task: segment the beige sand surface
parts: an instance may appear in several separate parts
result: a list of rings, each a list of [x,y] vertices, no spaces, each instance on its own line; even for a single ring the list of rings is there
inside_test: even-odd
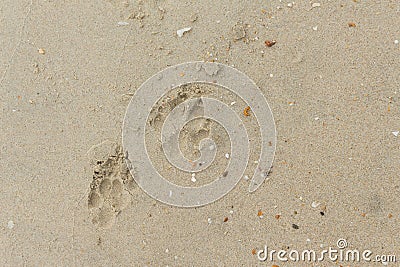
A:
[[[349,249],[372,250],[375,254],[396,254],[400,262],[400,135],[395,136],[400,129],[400,45],[394,41],[400,39],[400,2],[395,0],[366,1],[362,0],[278,1],[142,1],[106,0],[100,1],[2,0],[0,4],[0,178],[0,266],[273,266],[314,266],[318,263],[260,262],[254,253],[266,245],[271,249],[319,250],[335,246],[339,238],[347,239]],[[234,66],[255,81],[265,95],[274,115],[278,134],[276,156],[269,179],[253,194],[247,193],[245,181],[219,201],[201,208],[176,208],[157,202],[142,191],[127,173],[121,146],[121,131],[125,110],[134,91],[150,77],[168,66],[198,60],[219,62]],[[382,263],[364,263],[332,262],[327,259],[318,266],[380,266]],[[192,27],[179,38],[176,30]],[[271,48],[264,45],[266,40],[277,40]]]

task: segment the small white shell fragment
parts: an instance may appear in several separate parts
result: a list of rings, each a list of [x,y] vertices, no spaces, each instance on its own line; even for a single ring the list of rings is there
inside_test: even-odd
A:
[[[235,212],[232,210],[231,209],[229,213],[232,214]]]
[[[192,176],[191,181],[194,183],[197,181],[195,177],[195,173],[192,173]]]
[[[209,225],[210,224],[212,223],[212,219],[210,218],[207,219]]]
[[[314,26],[311,28],[315,31],[319,30],[318,29],[318,26]]]
[[[400,132],[400,131],[393,131],[392,134],[397,137],[398,137],[398,136]]]
[[[317,202],[316,202],[312,202],[311,206],[312,208],[316,208],[321,204]]]
[[[244,176],[244,180],[247,180],[245,181],[249,180],[249,176],[247,175],[246,175]]]
[[[271,73],[269,76],[272,78],[274,75]]]
[[[312,8],[319,7],[322,5],[319,3],[312,3]]]
[[[7,225],[7,226],[9,229],[13,229],[14,227],[14,222],[11,220],[10,220]]]
[[[171,189],[169,192],[169,197],[173,197],[172,196],[173,193]]]
[[[234,101],[229,104],[232,106],[237,103]]]
[[[119,24],[117,25],[122,26],[126,26],[130,24],[127,22],[121,21],[117,23]]]
[[[394,44],[399,44],[399,40],[394,40]]]
[[[287,6],[289,7],[293,7],[293,3],[288,3]]]
[[[226,153],[225,156],[228,160],[230,158],[230,154],[228,153]]]
[[[184,28],[177,30],[177,33],[178,37],[183,37],[184,33],[185,33],[191,30],[193,28],[189,27],[185,27],[187,28]]]

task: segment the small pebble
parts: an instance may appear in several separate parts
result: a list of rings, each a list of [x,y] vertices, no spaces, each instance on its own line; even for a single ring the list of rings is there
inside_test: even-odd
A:
[[[317,208],[320,204],[321,203],[314,202],[313,201],[311,205],[313,209],[314,208]]]
[[[399,40],[394,40],[394,44],[399,44]]]
[[[322,5],[319,3],[313,3],[312,6],[312,8],[319,7]]]
[[[356,24],[353,22],[349,22],[348,25],[350,27],[356,27]]]
[[[292,6],[293,8],[293,3],[288,3],[287,6],[291,8]]]
[[[38,53],[44,55],[45,54],[45,50],[43,48],[39,48],[38,51]]]
[[[292,227],[297,230],[298,228],[299,230],[299,226],[295,224],[292,224]]]

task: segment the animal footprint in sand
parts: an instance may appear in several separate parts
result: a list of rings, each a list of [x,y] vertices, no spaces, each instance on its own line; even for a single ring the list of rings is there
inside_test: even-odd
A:
[[[93,147],[89,150],[88,154],[91,159],[90,163],[93,168],[93,177],[90,187],[90,192],[88,196],[88,206],[92,221],[96,225],[102,228],[109,228],[114,224],[116,216],[127,207],[131,200],[130,194],[135,187],[135,183],[126,165],[124,156],[121,147],[115,143],[110,141],[106,141]]]

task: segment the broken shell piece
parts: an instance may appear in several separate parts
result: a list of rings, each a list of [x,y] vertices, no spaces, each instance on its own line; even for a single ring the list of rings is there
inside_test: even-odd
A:
[[[10,220],[7,225],[9,229],[13,229],[15,224],[14,223],[12,220]]]
[[[262,210],[258,210],[257,216],[260,218],[263,218],[264,217],[263,214]]]
[[[184,28],[177,30],[177,33],[178,37],[183,37],[184,33],[185,33],[191,30],[193,28],[189,27],[185,27],[187,28]]]
[[[126,26],[130,24],[128,22],[120,21],[119,23],[118,21],[118,26]]]
[[[269,41],[271,40],[267,40],[266,39],[265,44],[267,47],[271,47],[276,44],[276,41],[275,40]]]

